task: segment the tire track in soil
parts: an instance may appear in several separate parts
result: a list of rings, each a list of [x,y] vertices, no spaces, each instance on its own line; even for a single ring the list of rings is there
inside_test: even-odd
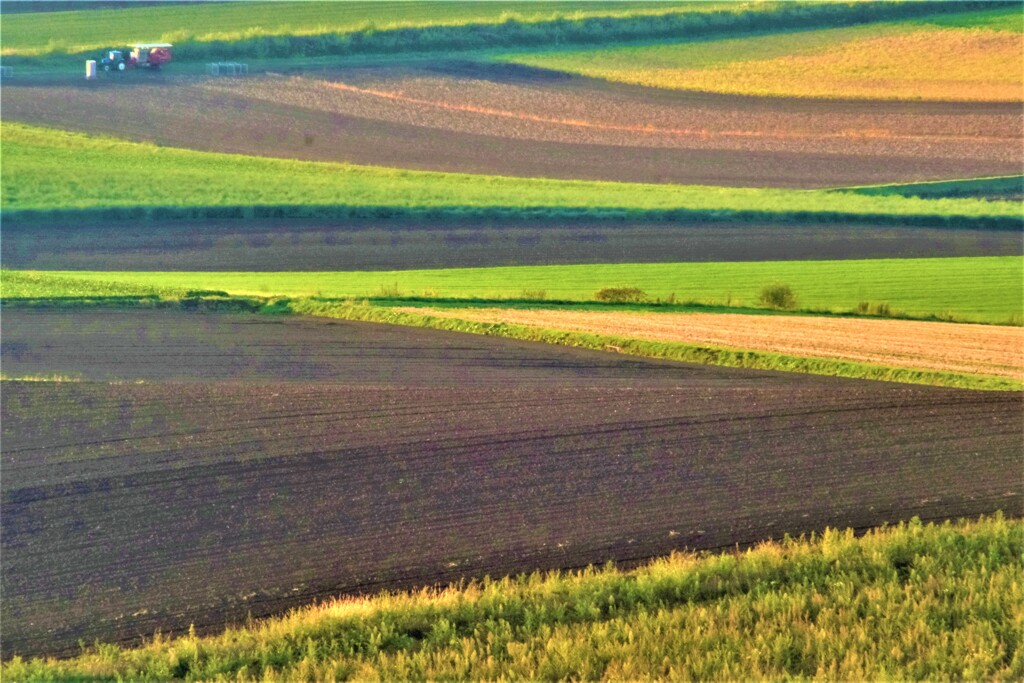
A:
[[[1004,511],[1021,515],[1020,486],[1005,475],[1018,469],[1022,394],[965,391],[651,362],[509,340],[364,324],[174,312],[52,312],[5,310],[3,339],[41,347],[35,362],[109,380],[113,363],[104,359],[103,333],[119,354],[129,328],[140,334],[147,352],[125,356],[118,371],[146,382],[3,382],[2,421],[2,643],[4,654],[74,653],[79,639],[130,641],[160,631],[216,630],[226,623],[277,613],[328,595],[443,582],[474,576],[647,558],[679,548],[714,548],[833,526],[865,527],[909,517],[940,518]],[[259,381],[247,381],[243,364],[225,367],[220,359],[242,354],[259,368],[265,355],[281,356]],[[176,349],[175,368],[167,368],[166,346]],[[281,357],[283,341],[299,351]]]

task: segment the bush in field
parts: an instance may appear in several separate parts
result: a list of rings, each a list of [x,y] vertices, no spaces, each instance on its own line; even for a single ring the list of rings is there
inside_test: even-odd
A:
[[[641,289],[634,287],[619,287],[617,288],[604,288],[595,293],[594,298],[598,301],[610,303],[641,303],[649,301],[648,295]]]
[[[523,289],[520,295],[522,299],[535,300],[545,300],[547,296],[546,290],[542,289],[530,290],[532,289]]]
[[[892,315],[891,306],[886,302],[875,303],[864,301],[858,304],[856,312],[860,314],[888,317]]]
[[[790,310],[795,308],[797,304],[796,296],[789,285],[781,283],[773,283],[762,288],[759,298],[760,303],[773,309],[786,310]]]

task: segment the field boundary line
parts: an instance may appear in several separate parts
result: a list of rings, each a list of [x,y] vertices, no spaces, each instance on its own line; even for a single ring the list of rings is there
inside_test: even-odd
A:
[[[896,367],[700,344],[654,341],[611,335],[571,331],[504,323],[484,323],[395,310],[389,306],[288,297],[214,297],[162,298],[158,295],[89,298],[71,297],[64,299],[20,299],[0,298],[1,308],[67,308],[168,309],[215,313],[226,312],[305,316],[417,327],[529,341],[647,358],[744,369],[808,374],[856,379],[993,391],[1024,391],[1024,382],[992,375]]]
[[[291,300],[284,305],[289,313],[322,317],[420,327],[546,343],[662,360],[670,360],[717,366],[831,376],[858,379],[995,391],[1024,391],[1024,382],[988,375],[902,368],[829,359],[824,359],[679,342],[657,342],[618,336],[575,332],[502,323],[480,323],[453,318],[443,318],[423,314],[402,312],[380,307],[340,304],[328,304],[306,300]]]

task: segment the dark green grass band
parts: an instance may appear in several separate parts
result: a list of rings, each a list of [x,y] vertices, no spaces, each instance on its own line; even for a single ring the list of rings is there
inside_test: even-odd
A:
[[[954,198],[1020,196],[1024,193],[1024,176],[1019,175],[985,178],[977,178],[957,180],[894,184],[838,188],[841,191],[867,195],[895,195],[924,198]]]

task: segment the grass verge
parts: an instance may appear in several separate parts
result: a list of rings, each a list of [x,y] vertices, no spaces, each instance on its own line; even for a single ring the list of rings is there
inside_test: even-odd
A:
[[[389,680],[460,679],[763,679],[768,678],[1020,680],[1024,673],[1024,652],[1020,647],[1022,620],[1018,607],[1024,600],[1024,523],[998,514],[973,521],[923,523],[918,519],[855,536],[853,531],[826,530],[820,535],[759,545],[746,551],[721,554],[678,553],[629,572],[609,567],[477,581],[450,588],[331,601],[210,637],[157,638],[135,649],[99,644],[68,660],[14,658],[0,668],[5,680],[27,681],[105,679],[154,680],[339,680],[372,678]]]

